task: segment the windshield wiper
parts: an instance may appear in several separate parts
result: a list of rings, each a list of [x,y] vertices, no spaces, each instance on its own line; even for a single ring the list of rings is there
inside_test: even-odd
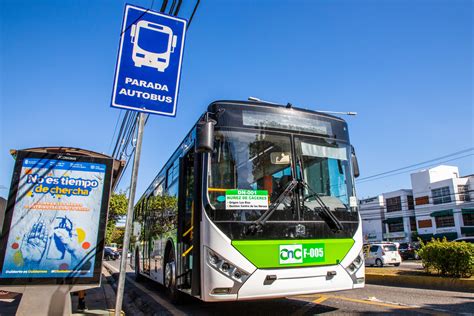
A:
[[[257,232],[262,232],[263,227],[266,222],[282,202],[283,202],[290,192],[291,193],[298,184],[298,180],[293,179],[289,182],[288,182],[285,188],[276,199],[263,214],[248,227],[245,234],[253,234]]]
[[[308,183],[304,180],[302,164],[299,157],[297,162],[300,170],[300,180],[298,181],[302,187],[307,189],[311,194],[310,196],[315,198],[321,208],[314,208],[315,211],[319,211],[320,216],[328,225],[335,233],[339,232],[344,229],[343,225],[331,211],[321,198],[319,193],[318,193],[311,188]],[[304,201],[305,197],[303,192],[302,204],[304,208]]]

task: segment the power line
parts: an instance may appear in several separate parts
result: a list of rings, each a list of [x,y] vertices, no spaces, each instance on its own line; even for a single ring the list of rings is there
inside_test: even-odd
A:
[[[416,166],[420,166],[428,163],[447,158],[461,154],[467,152],[474,150],[474,146],[466,149],[453,153],[436,158],[432,159],[422,162],[403,167],[384,172],[376,174],[359,179],[357,181],[361,181],[388,174],[402,170],[412,168]]]
[[[370,178],[366,177],[356,181],[357,184],[373,181],[383,179],[389,177],[419,170],[419,168],[416,168],[412,169],[396,173],[377,177],[375,178]],[[447,160],[441,161],[434,164],[423,166],[426,168],[432,167],[440,164],[448,162],[465,158],[474,155],[474,153],[458,157]]]
[[[114,129],[114,130],[110,143],[107,151],[110,152],[117,129],[119,121],[120,121],[120,117],[122,113],[122,111],[119,111],[116,122]]]

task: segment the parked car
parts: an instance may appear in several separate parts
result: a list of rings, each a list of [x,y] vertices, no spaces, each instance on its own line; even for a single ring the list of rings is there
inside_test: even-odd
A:
[[[400,255],[403,260],[414,259],[416,260],[420,259],[420,258],[416,251],[420,248],[420,243],[401,243],[398,249]]]
[[[474,243],[474,237],[460,237],[462,238],[458,238],[453,241],[457,242],[461,242]]]
[[[118,251],[117,243],[109,243],[111,244],[104,246],[111,249],[116,252]]]
[[[365,252],[364,250],[365,256],[365,264],[368,265],[373,266],[375,265],[380,267],[391,264],[397,266],[399,266],[402,260],[395,244],[391,243],[379,243],[375,244],[371,244]]]
[[[120,256],[120,254],[112,249],[108,247],[105,247],[104,250],[104,260],[108,261],[111,260],[115,260],[119,258]]]
[[[120,248],[116,251],[121,255],[123,251],[124,250]],[[127,251],[127,258],[130,258],[131,256],[131,252],[129,251]]]

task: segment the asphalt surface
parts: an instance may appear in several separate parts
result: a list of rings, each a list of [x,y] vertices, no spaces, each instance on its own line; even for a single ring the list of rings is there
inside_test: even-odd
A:
[[[363,289],[330,293],[290,297],[279,299],[237,302],[213,303],[205,303],[193,298],[186,299],[184,304],[173,306],[167,299],[163,287],[151,281],[136,283],[132,272],[127,272],[126,291],[133,292],[132,296],[138,298],[138,305],[145,307],[144,314],[152,313],[174,315],[241,315],[245,314],[260,315],[309,315],[325,313],[336,314],[346,313],[355,314],[387,314],[407,315],[434,314],[438,315],[447,314],[474,315],[474,294],[464,292],[442,291],[373,285],[369,284]],[[120,261],[107,262],[117,269]],[[417,263],[408,262],[408,267],[417,268]]]

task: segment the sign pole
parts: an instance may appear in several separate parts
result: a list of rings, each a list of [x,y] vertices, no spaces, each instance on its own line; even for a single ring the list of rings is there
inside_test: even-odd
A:
[[[127,256],[132,226],[133,211],[136,188],[141,151],[145,119],[145,113],[140,112],[138,116],[138,131],[137,140],[133,164],[130,186],[130,191],[128,203],[128,208],[126,222],[120,266],[119,278],[116,297],[115,316],[120,316],[121,314],[126,273]]]

